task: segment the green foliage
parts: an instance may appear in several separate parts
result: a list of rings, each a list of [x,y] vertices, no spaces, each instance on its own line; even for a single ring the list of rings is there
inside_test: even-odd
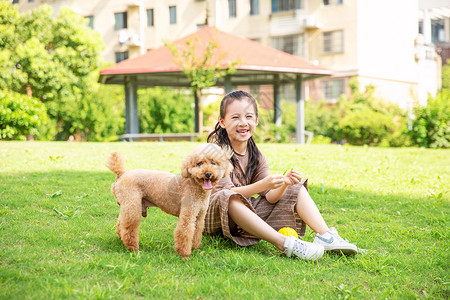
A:
[[[206,46],[201,45],[198,39],[187,39],[184,45],[178,46],[171,43],[165,42],[165,46],[171,51],[174,58],[174,62],[180,67],[187,77],[189,79],[191,87],[196,91],[208,87],[214,86],[221,77],[234,73],[236,71],[235,66],[239,64],[239,61],[231,62],[225,65],[223,60],[226,54],[222,52],[218,52],[219,45],[217,37],[213,37]],[[198,52],[203,48],[204,48],[202,55],[198,55]]]
[[[235,67],[242,61],[224,62],[224,58],[227,53],[218,51],[219,43],[216,36],[213,36],[206,46],[201,44],[197,37],[194,39],[187,39],[183,45],[176,45],[165,41],[165,46],[170,50],[174,58],[174,62],[179,66],[189,80],[194,96],[199,101],[196,103],[197,115],[195,129],[198,133],[203,134],[203,117],[201,95],[201,89],[214,86],[220,78],[237,71]]]
[[[38,135],[39,133],[37,129],[40,125],[44,124],[47,120],[47,116],[45,107],[38,99],[25,96],[15,92],[0,90],[0,139],[24,139],[26,135],[31,134]]]
[[[442,76],[441,74],[442,82],[442,89],[445,89],[450,90],[450,59],[448,59],[446,65],[445,64],[442,68]]]
[[[90,95],[95,93],[96,79],[92,73],[100,68],[100,53],[104,45],[99,34],[86,26],[87,20],[66,8],[61,8],[57,18],[53,17],[54,10],[49,6],[43,4],[26,13],[19,13],[16,5],[12,5],[7,1],[0,1],[0,88],[7,89],[38,98],[45,104],[49,115],[55,122],[51,122],[65,131],[61,135],[66,136],[78,131],[84,130],[85,124],[80,128],[79,124],[86,121],[85,112],[78,109],[85,107]],[[100,105],[96,110],[102,110]]]
[[[406,112],[394,104],[388,103],[374,97],[375,88],[369,84],[362,93],[360,90],[357,78],[352,78],[349,83],[351,93],[350,97],[343,95],[336,104],[331,104],[324,102],[308,102],[306,106],[306,129],[313,132],[316,135],[320,135],[328,137],[337,142],[344,140],[350,144],[359,145],[404,146],[409,145],[409,140],[405,134],[406,128]]]
[[[259,116],[259,120],[258,125],[254,134],[255,140],[259,143],[267,142],[268,143],[287,143],[292,142],[295,135],[295,108],[291,110],[293,103],[289,103],[282,101],[280,105],[282,123],[279,127],[274,122],[274,113],[273,109],[264,109],[260,107],[258,108]]]
[[[173,89],[155,87],[157,88],[142,89],[138,90],[138,112],[140,124],[139,123],[140,132],[157,133],[175,133],[192,132],[193,130],[194,112],[192,108],[193,104],[190,95],[187,91],[182,89],[174,92]]]
[[[328,103],[324,101],[318,102],[308,101],[305,105],[305,129],[309,131],[314,133],[314,137],[318,135],[328,137],[331,139],[335,137],[335,132],[341,117],[341,112],[338,108],[338,104],[333,105]]]
[[[392,120],[390,117],[378,112],[368,109],[361,109],[359,110],[352,110],[342,119],[338,122],[338,128],[335,135],[338,139],[346,141],[353,145],[378,145],[392,133],[390,130],[394,127]]]
[[[414,112],[416,118],[413,122],[412,129],[409,134],[413,143],[421,147],[434,148],[450,148],[450,90],[444,89],[437,94],[435,98],[430,96],[427,103],[427,106],[423,107],[417,107]]]
[[[67,140],[70,136],[74,136],[76,140],[93,141],[106,141],[117,140],[117,136],[124,133],[124,124],[125,120],[124,115],[125,106],[124,99],[124,90],[122,86],[103,85],[96,83],[92,85],[91,94],[86,94],[84,97],[72,102],[66,106],[63,112],[63,117],[58,126],[59,130],[56,136],[58,140]]]

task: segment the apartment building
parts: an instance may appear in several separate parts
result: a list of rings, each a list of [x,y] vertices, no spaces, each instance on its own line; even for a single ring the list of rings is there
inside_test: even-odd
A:
[[[404,107],[410,106],[415,101],[425,102],[429,93],[434,95],[440,86],[440,57],[436,52],[437,47],[428,37],[438,36],[439,42],[445,43],[450,42],[450,15],[446,9],[450,8],[449,0],[245,0],[109,0],[14,0],[21,12],[44,3],[53,6],[57,12],[62,6],[68,6],[75,12],[89,19],[89,26],[101,33],[107,46],[103,54],[104,59],[117,62],[162,46],[165,41],[173,41],[192,33],[206,24],[235,35],[248,38],[295,55],[334,71],[334,76],[304,83],[305,98],[335,102],[341,94],[349,94],[348,83],[350,78],[355,76],[359,79],[361,88],[369,84],[376,86],[376,95]],[[284,99],[293,98],[293,89],[286,85],[283,90]],[[443,13],[439,15],[427,13],[437,9]],[[260,88],[252,87],[253,92]]]

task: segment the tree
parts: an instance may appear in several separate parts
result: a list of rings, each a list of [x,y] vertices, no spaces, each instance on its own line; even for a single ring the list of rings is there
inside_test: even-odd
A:
[[[207,45],[201,45],[198,38],[186,40],[184,45],[178,47],[174,44],[166,42],[165,45],[172,53],[174,57],[174,61],[182,70],[189,80],[195,99],[195,131],[202,134],[203,120],[203,116],[201,98],[201,90],[205,88],[214,86],[220,78],[233,73],[236,71],[235,67],[242,62],[236,61],[224,63],[223,59],[227,53],[218,52],[219,45],[216,36],[209,41]]]
[[[26,96],[18,93],[0,90],[0,140],[5,139],[25,139],[25,136],[31,134],[36,134],[37,128],[48,120],[45,107],[38,99]]]
[[[12,5],[7,1],[0,1],[0,88],[13,91],[37,98],[45,104],[49,116],[57,121],[60,128],[72,133],[80,129],[72,127],[78,123],[73,120],[83,119],[83,113],[81,105],[86,96],[92,94],[96,80],[92,76],[93,72],[100,67],[100,52],[104,46],[99,34],[87,27],[87,20],[65,8],[61,8],[59,15],[54,19],[53,10],[50,6],[42,5],[24,14],[17,12],[17,5]],[[67,108],[76,108],[81,108],[72,110],[69,116]]]

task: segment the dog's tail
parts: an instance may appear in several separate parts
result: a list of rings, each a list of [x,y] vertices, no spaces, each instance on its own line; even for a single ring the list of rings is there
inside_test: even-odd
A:
[[[124,173],[125,173],[125,158],[122,156],[117,152],[112,152],[107,159],[106,164],[106,165],[113,173],[117,175],[117,179],[118,178]]]

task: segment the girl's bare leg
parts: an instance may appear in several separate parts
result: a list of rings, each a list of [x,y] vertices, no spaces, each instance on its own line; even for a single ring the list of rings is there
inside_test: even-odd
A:
[[[277,247],[280,251],[284,251],[284,242],[286,237],[275,230],[258,216],[243,203],[239,198],[239,196],[231,196],[229,202],[229,210],[228,212],[231,219],[230,222],[231,224],[235,223],[236,224],[247,232],[257,237],[267,241]]]
[[[329,229],[315,203],[304,186],[302,186],[299,192],[298,198],[296,206],[296,210],[299,216],[313,231],[317,233],[322,234],[328,231]]]

